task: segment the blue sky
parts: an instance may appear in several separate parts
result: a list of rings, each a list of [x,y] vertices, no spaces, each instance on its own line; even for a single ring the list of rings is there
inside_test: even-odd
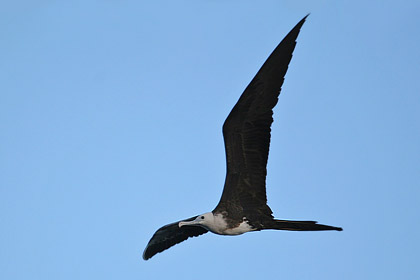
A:
[[[0,8],[0,279],[163,279],[177,277],[189,279],[419,279],[420,237],[420,36],[420,3],[416,1],[219,1],[7,1]],[[295,232],[269,231],[226,237],[209,234],[183,242],[146,262],[141,259],[142,251],[155,230],[164,224],[212,210],[220,198],[225,176],[225,159],[221,129],[222,123],[246,86],[273,49],[294,25],[310,11],[310,16],[302,29],[274,116],[267,182],[268,202],[277,218],[313,220],[345,228],[343,232]]]

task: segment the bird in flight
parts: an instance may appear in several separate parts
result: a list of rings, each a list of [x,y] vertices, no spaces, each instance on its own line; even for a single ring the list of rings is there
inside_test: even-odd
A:
[[[277,103],[280,92],[296,43],[299,32],[307,17],[306,15],[287,35],[274,50],[242,94],[225,121],[223,127],[223,134],[226,154],[227,170],[224,188],[220,201],[213,211],[166,225],[157,230],[148,243],[143,254],[143,259],[147,260],[159,253],[189,238],[204,234],[209,231],[221,235],[237,235],[249,232],[269,229],[278,230],[307,231],[336,230],[341,232],[342,228],[320,224],[314,221],[296,221],[275,219],[270,208],[267,204],[266,191],[266,168],[269,151],[271,126],[273,119],[273,109]]]

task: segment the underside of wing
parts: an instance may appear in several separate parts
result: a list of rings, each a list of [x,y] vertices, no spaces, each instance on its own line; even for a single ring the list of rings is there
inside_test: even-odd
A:
[[[274,50],[245,90],[230,113],[223,126],[223,132],[225,145],[227,166],[227,174],[224,189],[220,202],[214,211],[219,212],[230,212],[229,208],[236,207],[246,212],[246,208],[252,206],[253,212],[257,209],[263,214],[271,216],[272,212],[267,205],[265,182],[267,172],[266,168],[269,150],[271,131],[271,125],[273,121],[273,108],[277,103],[280,92],[296,43],[297,37],[306,17],[296,25]]]
[[[195,237],[203,234],[209,231],[199,226],[185,226],[179,227],[178,225],[180,221],[163,226],[157,230],[150,240],[145,249],[143,253],[143,259],[148,260],[156,254],[161,252],[191,237]],[[190,221],[194,220],[197,216],[191,218],[181,221]]]

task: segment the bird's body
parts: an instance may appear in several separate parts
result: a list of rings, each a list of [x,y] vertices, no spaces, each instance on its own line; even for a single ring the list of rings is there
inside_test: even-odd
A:
[[[216,234],[223,235],[237,235],[242,234],[246,232],[257,230],[257,229],[251,226],[248,222],[245,216],[239,224],[235,225],[229,225],[223,215],[224,214],[210,212],[197,216],[196,220],[185,222],[181,221],[178,225],[179,227],[191,225],[198,225]]]
[[[304,231],[335,230],[341,231],[342,228],[319,224],[313,221],[295,221],[274,219],[271,209],[267,204],[265,180],[267,172],[266,168],[269,149],[273,109],[277,102],[284,79],[296,42],[297,37],[306,17],[304,17],[289,33],[281,42],[272,53],[247,87],[230,113],[223,126],[223,133],[225,144],[227,167],[227,171],[224,189],[220,201],[213,211],[164,226],[157,230],[147,245],[143,255],[145,260],[166,249],[191,237],[198,236],[209,231],[222,235],[237,235],[252,231],[258,231],[268,229]]]

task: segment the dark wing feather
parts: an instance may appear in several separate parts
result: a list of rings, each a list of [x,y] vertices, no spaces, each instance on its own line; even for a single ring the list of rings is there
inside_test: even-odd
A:
[[[223,128],[227,165],[227,174],[223,193],[220,201],[214,212],[237,213],[244,213],[247,218],[252,219],[252,215],[260,216],[265,215],[271,216],[272,212],[267,204],[265,183],[267,171],[266,167],[268,158],[273,109],[277,102],[287,69],[296,44],[296,39],[307,15],[292,29],[271,54],[243,93],[225,121]],[[229,217],[236,220],[243,217]]]
[[[143,259],[148,260],[156,254],[161,252],[191,237],[195,237],[203,234],[209,231],[199,226],[182,226],[181,229],[178,225],[180,221],[163,226],[157,230],[150,240],[145,249],[143,253]],[[195,220],[197,216],[191,218],[181,221],[190,221]]]

